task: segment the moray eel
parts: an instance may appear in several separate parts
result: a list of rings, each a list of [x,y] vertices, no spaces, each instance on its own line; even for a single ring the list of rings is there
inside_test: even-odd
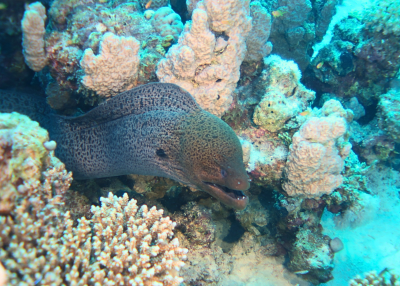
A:
[[[237,209],[245,209],[248,199],[242,191],[249,189],[249,179],[245,170],[241,145],[235,133],[224,121],[202,109],[190,94],[176,85],[163,83],[150,83],[122,93],[101,104],[84,115],[77,117],[63,117],[54,115],[48,128],[52,140],[57,142],[56,156],[65,163],[67,169],[73,172],[75,179],[88,179],[133,174],[168,177],[189,186],[203,190],[227,205]]]

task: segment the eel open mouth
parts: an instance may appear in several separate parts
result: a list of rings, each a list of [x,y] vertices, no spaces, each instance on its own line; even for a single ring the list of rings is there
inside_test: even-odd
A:
[[[247,198],[247,197],[242,191],[236,190],[231,189],[225,186],[222,186],[214,183],[206,182],[203,181],[203,183],[210,186],[218,189],[222,191],[227,195],[233,199],[238,200],[246,200]]]

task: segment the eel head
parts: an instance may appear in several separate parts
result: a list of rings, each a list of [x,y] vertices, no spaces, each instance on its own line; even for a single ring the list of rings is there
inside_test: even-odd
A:
[[[181,125],[182,131],[181,141],[181,161],[184,167],[187,171],[187,177],[191,184],[205,191],[225,204],[239,210],[244,209],[248,201],[248,197],[242,192],[250,188],[249,179],[243,161],[243,154],[240,142],[233,130],[223,121],[217,117],[203,110],[190,115]]]

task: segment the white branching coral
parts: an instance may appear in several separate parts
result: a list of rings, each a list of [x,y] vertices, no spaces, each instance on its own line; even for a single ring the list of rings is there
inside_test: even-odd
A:
[[[187,249],[179,247],[179,242],[177,238],[172,239],[175,223],[171,221],[169,217],[162,217],[163,211],[154,207],[149,210],[145,204],[139,210],[135,200],[129,200],[127,194],[119,198],[110,193],[108,198],[101,198],[102,206],[98,207],[92,206],[93,219],[88,220],[83,217],[78,220],[78,226],[74,228],[69,212],[62,214],[59,209],[62,205],[61,196],[44,198],[36,195],[23,201],[12,214],[14,218],[8,217],[0,217],[1,228],[0,233],[0,258],[4,263],[11,283],[22,285],[86,285],[160,285],[169,286],[178,285],[184,281],[178,274],[186,259]]]
[[[139,52],[140,45],[139,41],[132,37],[117,36],[109,32],[104,35],[100,44],[100,54],[95,56],[91,48],[86,49],[82,58],[80,64],[85,74],[82,79],[81,83],[87,88],[94,91],[99,95],[103,97],[110,97],[135,86],[138,75],[139,61],[140,61]]]
[[[367,273],[365,273],[365,278],[363,278],[359,275],[349,281],[349,285],[352,286],[399,286],[400,284],[400,275],[396,273],[392,269],[388,269],[386,268],[378,274],[376,271],[371,271]]]
[[[121,199],[111,194],[106,198],[101,198],[102,207],[92,206],[93,220],[94,224],[93,249],[98,262],[104,267],[109,269],[108,273],[99,267],[93,272],[96,277],[103,277],[95,282],[105,285],[110,274],[114,276],[113,280],[121,285],[178,285],[184,280],[177,274],[184,264],[182,260],[186,259],[187,249],[179,247],[179,242],[177,238],[172,239],[176,223],[171,221],[169,217],[163,217],[163,210],[157,210],[155,206],[150,209],[144,204],[139,210],[135,200],[129,200],[126,193]]]

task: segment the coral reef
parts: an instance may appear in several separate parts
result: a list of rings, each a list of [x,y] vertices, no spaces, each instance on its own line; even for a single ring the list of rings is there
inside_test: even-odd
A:
[[[186,23],[183,32],[180,36],[177,44],[170,48],[165,58],[160,61],[157,67],[157,77],[162,82],[175,83],[191,93],[202,108],[218,116],[222,116],[229,108],[233,101],[232,94],[240,75],[240,66],[246,54],[246,38],[251,28],[249,0],[244,1],[234,0],[219,2],[204,0],[197,3],[192,15],[192,20]]]
[[[49,139],[47,131],[40,127],[38,123],[30,120],[27,116],[15,113],[0,113],[0,171],[2,175],[0,179],[0,213],[8,213],[13,209],[16,198],[19,194],[23,193],[26,186],[34,185],[36,181],[40,179],[42,172],[46,170],[50,164],[54,165],[57,170],[66,176],[66,180],[70,182],[72,174],[67,175],[66,171],[62,171],[62,166],[55,157],[49,156],[49,152],[44,145]]]
[[[387,93],[380,96],[380,100],[378,106],[379,113],[377,114],[379,127],[384,130],[388,137],[396,143],[400,143],[400,91],[395,89],[390,89]]]
[[[259,1],[255,1],[250,3],[250,15],[252,18],[252,27],[246,40],[247,53],[244,59],[245,62],[259,61],[272,52],[272,44],[268,40],[270,34],[271,26],[271,16],[268,12],[268,10],[261,5]]]
[[[372,272],[365,273],[365,278],[363,278],[359,275],[349,281],[349,285],[352,286],[370,286],[374,285],[379,286],[393,286],[400,285],[400,282],[399,275],[397,274],[393,271],[389,269],[384,269],[384,270],[379,273],[379,274],[375,271],[370,271]]]
[[[327,101],[331,99],[334,99],[340,102],[344,108],[352,110],[353,114],[354,114],[353,119],[355,121],[359,119],[364,116],[365,116],[366,112],[365,109],[362,104],[360,104],[357,98],[358,97],[349,97],[351,98],[345,97],[347,98],[339,97],[335,96],[334,94],[324,93],[320,98],[318,105],[321,106]]]
[[[24,87],[30,84],[34,73],[25,63],[21,43],[22,32],[21,29],[21,21],[24,12],[24,8],[21,2],[8,1],[3,1],[1,4],[6,5],[0,13],[0,89],[7,89],[15,87],[15,86]],[[35,87],[30,86],[30,90]]]
[[[395,152],[395,144],[393,140],[389,137],[383,129],[379,127],[377,118],[375,118],[366,125],[361,125],[356,122],[351,123],[352,134],[350,140],[350,141],[353,146],[353,148],[362,159],[371,164],[375,161],[382,161],[380,162],[389,161],[392,159]]]
[[[201,246],[202,245],[210,245],[215,239],[215,234],[216,228],[212,218],[212,211],[202,206],[197,205],[195,202],[190,202],[186,205],[182,207],[182,215],[175,215],[175,220],[177,224],[176,229],[180,231],[185,237],[191,245]]]
[[[349,135],[348,123],[351,122],[353,116],[352,111],[344,109],[338,101],[332,100],[328,100],[324,105],[320,111],[313,113],[319,117],[311,116],[293,136],[287,163],[284,172],[284,182],[282,186],[286,193],[290,196],[320,197],[325,194],[329,194],[343,183],[343,179],[341,173],[344,166],[344,160],[349,154],[351,149],[351,145],[348,141]]]
[[[183,29],[183,24],[182,24],[180,16],[174,12],[170,7],[164,7],[157,10],[153,16],[151,22],[153,26],[159,34],[163,37],[172,36],[175,41],[177,41],[179,36]]]
[[[179,247],[178,238],[172,239],[175,224],[168,217],[162,218],[162,210],[158,210],[154,207],[149,210],[145,204],[139,210],[135,200],[130,200],[126,194],[121,199],[110,194],[108,198],[101,198],[102,206],[98,207],[92,206],[93,220],[79,219],[77,227],[73,227],[73,222],[70,218],[69,212],[62,214],[57,207],[60,203],[61,195],[45,200],[39,196],[31,196],[30,201],[26,200],[16,208],[13,220],[6,218],[2,219],[3,228],[0,238],[1,250],[0,257],[9,273],[11,284],[22,283],[42,285],[61,285],[66,282],[78,285],[112,285],[116,283],[123,285],[161,283],[160,285],[178,285],[184,280],[176,274],[184,264],[181,260],[185,260],[187,250]],[[28,249],[36,249],[31,255],[27,255]],[[36,190],[40,194],[50,190]],[[28,231],[30,236],[22,235]]]
[[[325,196],[324,200],[327,204],[327,210],[335,214],[348,211],[350,209],[351,211],[355,210],[360,209],[360,193],[371,193],[370,189],[367,183],[367,179],[365,175],[369,168],[365,163],[360,163],[358,157],[352,150],[349,155],[345,160],[345,164],[343,173],[343,183],[333,192],[329,196]]]
[[[23,34],[23,39],[22,43],[23,49],[23,53],[25,61],[30,68],[35,71],[39,71],[43,69],[46,64],[45,47],[44,39],[45,29],[45,22],[47,18],[46,13],[45,7],[39,2],[35,2],[31,4],[26,6],[26,11],[22,20],[21,23]]]
[[[379,1],[379,3],[369,6],[363,13],[365,15],[351,14],[338,23],[332,31],[333,37],[330,43],[320,50],[319,54],[311,62],[313,73],[310,77],[319,79],[316,81],[313,79],[309,81],[311,87],[320,92],[325,92],[334,94],[338,97],[344,98],[349,97],[357,97],[358,101],[366,107],[375,105],[379,100],[379,96],[387,92],[388,88],[388,82],[397,76],[398,71],[400,67],[399,46],[398,36],[391,31],[386,34],[383,33],[381,25],[390,24],[395,19],[399,20],[397,14],[389,14],[394,18],[388,22],[382,22],[382,17],[390,17],[388,13],[382,11],[390,7],[392,2],[388,1]],[[393,6],[399,5],[393,2]]]
[[[80,65],[85,74],[82,78],[82,84],[87,88],[96,92],[99,96],[106,97],[111,97],[121,92],[132,88],[135,86],[138,74],[139,58],[139,42],[133,37],[116,36],[108,31],[101,39],[99,50],[99,55],[95,56],[91,48],[86,49],[80,61]]]
[[[167,0],[151,0],[153,1],[145,0],[139,0],[140,3],[143,9],[149,9],[149,8],[153,9],[157,9],[161,7],[167,6],[169,3],[169,1]]]
[[[253,117],[254,123],[272,132],[276,132],[286,127],[289,120],[305,110],[315,98],[315,92],[307,89],[300,83],[301,73],[296,64],[292,61],[288,61],[282,60],[279,56],[273,55],[264,59],[265,68],[258,82],[259,89],[263,95],[261,100],[255,109]]]
[[[298,0],[290,0],[264,1],[260,2],[273,14],[273,19],[270,40],[274,46],[274,53],[286,59],[294,60],[303,71],[308,65],[310,61],[309,51],[313,42],[317,38],[321,38],[325,33],[332,17],[335,11],[335,7],[339,2],[338,0],[320,1]]]
[[[381,33],[384,35],[388,35],[392,34],[396,36],[400,36],[400,29],[398,24],[400,19],[400,3],[387,0],[382,0],[378,1],[376,0],[372,2],[370,7],[364,11],[364,20],[369,28],[376,32]]]
[[[158,285],[178,285],[184,280],[177,275],[186,257],[187,250],[179,247],[178,238],[173,238],[173,230],[176,224],[167,217],[163,217],[163,211],[155,208],[148,209],[146,205],[138,207],[135,200],[129,200],[127,194],[120,198],[109,194],[108,198],[101,198],[101,206],[91,206],[92,217],[88,220],[84,217],[77,219],[78,223],[75,227],[69,211],[64,212],[64,200],[72,179],[72,174],[66,172],[65,167],[58,159],[52,156],[55,146],[54,142],[48,142],[48,133],[27,117],[16,113],[0,114],[2,123],[0,135],[1,149],[1,165],[3,177],[1,183],[0,245],[0,259],[4,264],[10,283],[22,285],[62,285],[67,283],[77,285],[113,285],[117,283],[122,285],[162,283]]]
[[[49,23],[44,36],[45,54],[48,65],[40,74],[40,79],[44,85],[53,85],[51,89],[47,88],[48,96],[52,98],[52,107],[57,107],[62,109],[76,105],[78,100],[70,101],[69,106],[57,104],[57,100],[62,101],[69,97],[83,98],[86,104],[94,105],[108,97],[137,85],[156,80],[155,69],[157,62],[162,58],[165,51],[174,41],[182,30],[182,24],[179,16],[169,8],[163,7],[145,16],[144,11],[138,1],[127,2],[123,1],[75,1],[57,0],[52,3],[48,13]],[[63,95],[58,97],[57,89],[53,86],[57,86]]]
[[[238,135],[242,145],[244,162],[246,166],[246,170],[250,175],[252,182],[258,185],[279,184],[288,154],[288,147],[275,135],[262,128],[254,129],[256,128],[249,128],[240,132]]]
[[[330,238],[322,235],[318,230],[305,228],[300,228],[296,235],[296,241],[289,253],[290,261],[287,267],[293,272],[303,276],[305,278],[315,284],[318,284],[322,282],[327,282],[333,278],[331,272],[333,269],[333,252],[329,245]]]

